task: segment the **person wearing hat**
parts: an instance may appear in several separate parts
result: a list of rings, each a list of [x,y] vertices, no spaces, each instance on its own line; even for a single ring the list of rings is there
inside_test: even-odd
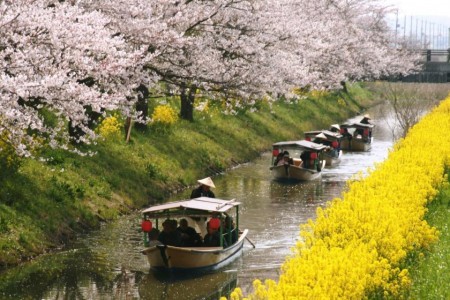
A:
[[[321,144],[327,146],[331,146],[331,141],[328,140],[325,134],[321,132],[321,133],[316,135],[313,141],[314,143]]]
[[[339,133],[340,131],[340,126],[337,124],[332,124],[330,128],[331,133],[332,132]]]
[[[366,114],[362,117],[364,118],[360,121],[360,123],[365,124],[371,124],[369,120],[371,120],[370,116],[368,115],[370,114]]]
[[[215,188],[215,186],[211,178],[207,177],[208,178],[201,179],[197,181],[200,185],[192,191],[191,195],[191,199],[201,197],[206,197],[215,198],[215,197],[214,193],[209,189],[214,188]]]

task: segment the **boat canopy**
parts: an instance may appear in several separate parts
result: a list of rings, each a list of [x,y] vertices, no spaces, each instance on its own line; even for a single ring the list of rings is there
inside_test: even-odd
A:
[[[307,137],[314,137],[319,134],[322,133],[328,138],[326,139],[333,141],[333,140],[337,140],[343,137],[339,132],[334,132],[327,130],[316,130],[312,131],[308,131],[303,134]]]
[[[367,129],[371,129],[376,125],[370,124],[368,124],[356,122],[357,123],[346,123],[339,126],[342,128],[360,128]]]
[[[298,148],[304,150],[316,151],[320,151],[324,150],[328,147],[324,145],[315,143],[310,141],[303,140],[299,140],[297,141],[287,141],[279,142],[275,143],[272,145],[274,149],[283,148]]]
[[[234,199],[230,200],[226,200],[214,198],[204,197],[197,198],[167,203],[159,205],[153,206],[143,210],[142,213],[150,217],[155,217],[168,214],[173,215],[171,216],[178,215],[182,216],[190,214],[197,215],[201,215],[206,213],[217,212],[222,213],[227,211],[234,207],[239,206],[242,202],[238,202]]]

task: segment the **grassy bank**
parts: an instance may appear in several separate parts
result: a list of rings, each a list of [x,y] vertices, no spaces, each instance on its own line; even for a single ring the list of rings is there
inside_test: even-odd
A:
[[[0,197],[0,266],[13,265],[68,242],[74,233],[95,228],[103,221],[111,220],[128,211],[161,201],[170,194],[195,184],[197,179],[219,173],[235,165],[255,158],[275,141],[301,138],[304,130],[328,128],[330,124],[340,122],[361,112],[373,103],[368,93],[356,84],[349,88],[349,94],[310,94],[307,99],[294,103],[281,102],[271,105],[261,102],[256,113],[244,108],[232,114],[223,114],[224,107],[211,103],[203,112],[195,111],[195,122],[179,121],[169,128],[150,127],[146,130],[133,130],[130,143],[125,143],[122,137],[106,140],[85,149],[97,152],[95,156],[80,156],[61,151],[47,150],[39,155],[47,161],[23,160],[18,172],[2,179]],[[169,102],[177,109],[178,101]]]
[[[446,184],[441,190],[436,198],[428,207],[428,212],[426,216],[427,222],[438,229],[439,233],[439,242],[433,246],[430,250],[423,253],[417,253],[414,261],[410,267],[412,283],[411,290],[407,297],[411,299],[450,299],[450,291],[448,287],[450,280],[450,230],[449,226],[450,214],[450,185]]]

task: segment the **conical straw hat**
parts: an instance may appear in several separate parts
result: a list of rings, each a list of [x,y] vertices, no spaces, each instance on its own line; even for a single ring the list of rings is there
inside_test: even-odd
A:
[[[331,128],[335,128],[339,130],[340,130],[340,126],[337,124],[333,124],[332,123]]]
[[[362,117],[369,119],[371,119],[369,114],[366,114]]]
[[[321,133],[317,135],[316,134],[315,138],[326,139],[328,138],[324,135],[326,134]]]
[[[210,187],[215,188],[215,186],[211,178],[209,177],[206,178],[198,180],[199,183],[203,185],[209,186]]]

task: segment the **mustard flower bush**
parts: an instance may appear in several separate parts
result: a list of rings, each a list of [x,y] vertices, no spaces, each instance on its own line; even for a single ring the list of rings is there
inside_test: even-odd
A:
[[[178,116],[174,109],[168,105],[160,105],[156,106],[153,113],[151,117],[152,119],[152,123],[155,124],[167,127],[169,127],[177,122],[178,118]]]
[[[316,99],[325,97],[329,95],[329,92],[325,90],[313,90],[309,92],[309,96],[312,98]]]
[[[405,139],[398,141],[384,162],[376,165],[364,179],[361,175],[348,183],[348,188],[341,199],[337,198],[329,202],[325,208],[317,210],[317,219],[301,226],[301,238],[294,248],[293,253],[282,265],[282,272],[277,283],[270,280],[262,284],[258,279],[254,283],[254,292],[245,298],[237,293],[233,294],[231,299],[353,299],[376,298],[401,298],[411,283],[407,269],[401,267],[409,253],[422,252],[438,239],[438,231],[430,226],[424,219],[427,203],[435,197],[438,189],[448,180],[444,175],[444,168],[450,164],[450,98],[449,97],[411,129]]]
[[[119,137],[122,129],[123,125],[120,121],[119,117],[117,115],[113,115],[105,118],[98,127],[97,130],[100,135],[105,138],[108,139]]]

